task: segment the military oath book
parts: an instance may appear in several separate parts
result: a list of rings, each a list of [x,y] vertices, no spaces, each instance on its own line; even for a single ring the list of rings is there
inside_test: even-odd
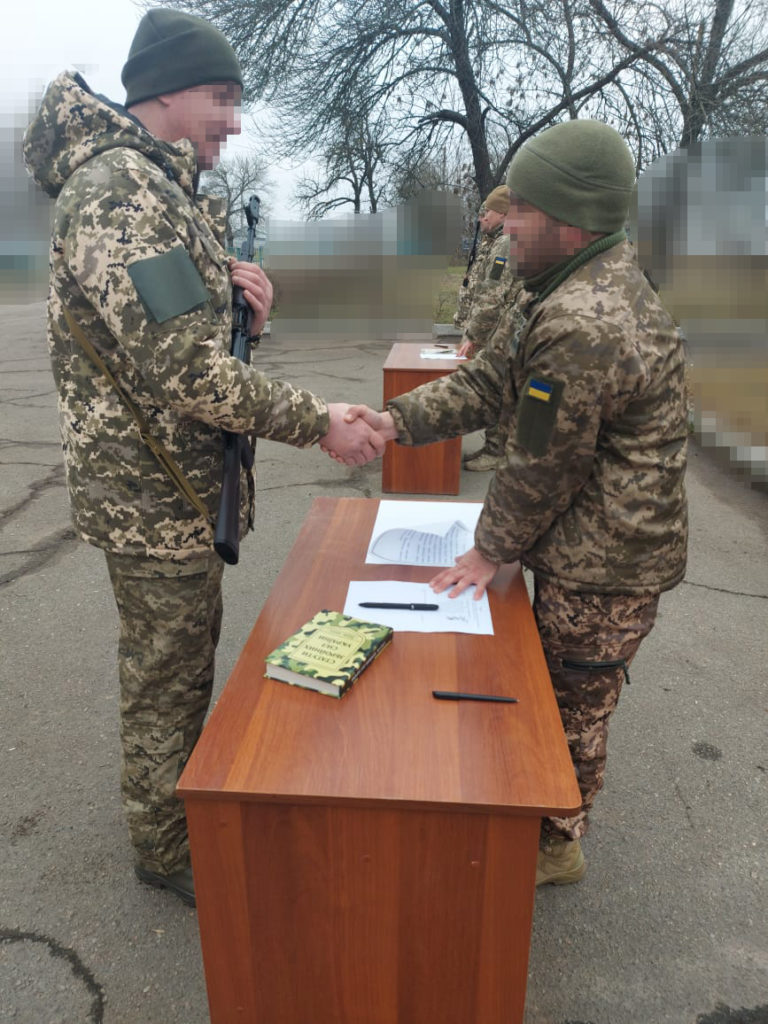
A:
[[[322,610],[267,656],[265,676],[339,698],[352,686],[362,672],[391,640],[393,631],[390,627],[364,621],[334,611]]]

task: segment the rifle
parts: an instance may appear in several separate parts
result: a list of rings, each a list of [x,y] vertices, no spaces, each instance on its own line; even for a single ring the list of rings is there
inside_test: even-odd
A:
[[[476,221],[474,236],[470,252],[464,279],[462,282],[462,286],[466,288],[469,282],[469,271],[475,259],[478,238],[480,230],[480,221],[478,217]]]
[[[223,470],[218,513],[214,537],[214,550],[228,564],[237,564],[239,556],[240,468],[251,470],[254,458],[251,446],[243,435],[224,430]],[[249,365],[252,345],[259,343],[259,336],[250,336],[248,326],[250,309],[246,301],[241,287],[237,286],[233,288],[233,301],[231,347],[231,355]],[[249,228],[238,256],[239,261],[253,262],[255,251],[255,234],[259,216],[260,198],[254,194],[243,208]]]

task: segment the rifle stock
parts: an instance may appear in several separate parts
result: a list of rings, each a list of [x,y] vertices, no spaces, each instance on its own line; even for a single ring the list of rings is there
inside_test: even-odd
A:
[[[225,430],[223,434],[223,464],[219,506],[214,536],[214,550],[228,564],[238,564],[239,553],[240,467],[250,470],[253,464],[253,452],[245,437]],[[233,294],[232,332],[231,355],[249,364],[252,340],[248,330],[249,309],[241,287],[234,287]],[[244,209],[248,225],[247,237],[239,254],[239,260],[252,262],[255,254],[255,234],[258,221],[260,199],[253,195]]]

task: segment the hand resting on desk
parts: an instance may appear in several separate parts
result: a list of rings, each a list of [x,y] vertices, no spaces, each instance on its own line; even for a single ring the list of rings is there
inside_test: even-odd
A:
[[[455,559],[456,563],[454,567],[444,569],[430,581],[429,585],[435,593],[439,593],[453,586],[448,596],[452,598],[458,597],[466,588],[474,584],[476,588],[473,599],[478,600],[482,597],[495,574],[499,566],[486,558],[474,547]]]

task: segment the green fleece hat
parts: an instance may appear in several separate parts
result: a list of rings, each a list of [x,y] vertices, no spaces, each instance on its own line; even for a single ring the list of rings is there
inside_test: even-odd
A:
[[[564,122],[547,129],[527,142],[513,158],[505,181],[513,193],[540,210],[563,222],[589,231],[611,233],[624,227],[635,180],[635,164],[629,148],[617,131],[602,122],[584,119]]]
[[[221,32],[201,18],[173,10],[158,8],[149,11],[140,21],[121,75],[126,91],[126,107],[160,95],[210,83],[233,82],[242,86],[242,74],[236,54]]]

